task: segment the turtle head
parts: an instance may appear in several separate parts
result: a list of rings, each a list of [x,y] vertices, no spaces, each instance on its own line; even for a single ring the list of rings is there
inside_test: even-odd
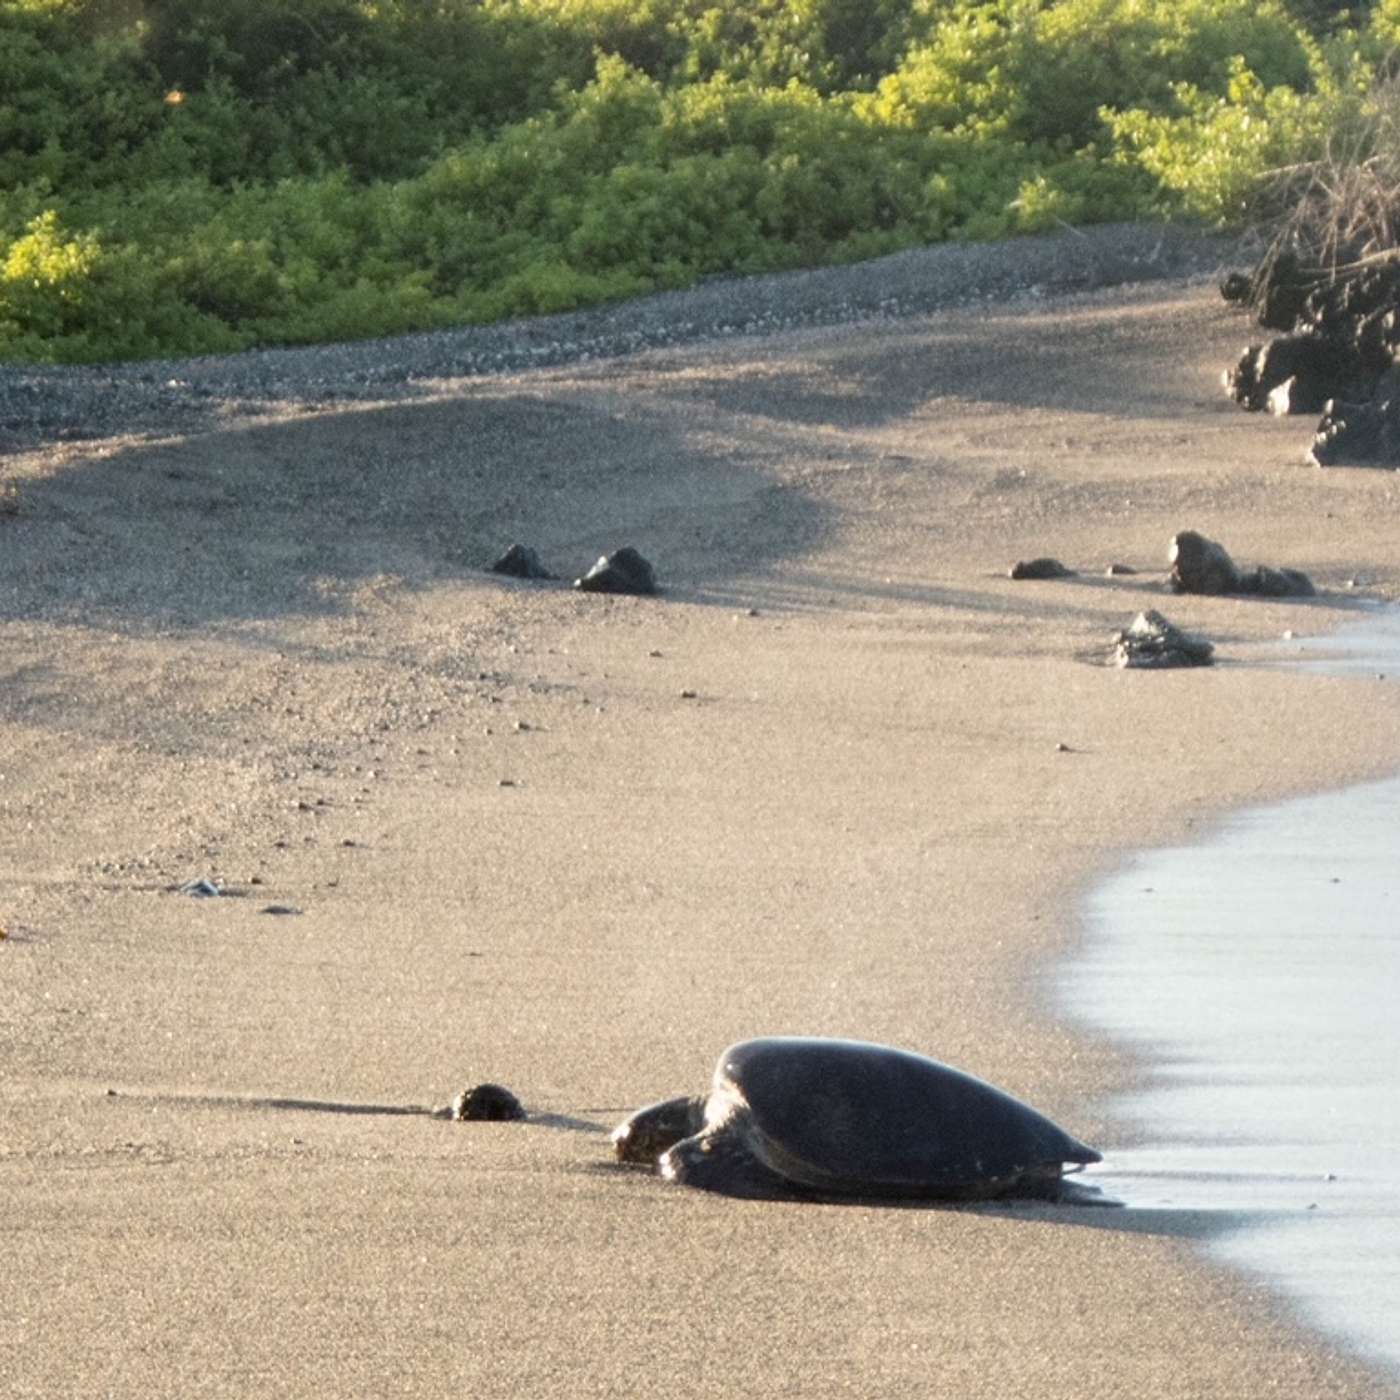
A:
[[[678,1142],[699,1132],[705,1121],[705,1099],[701,1097],[679,1097],[650,1105],[637,1111],[614,1130],[611,1136],[618,1160],[654,1166],[662,1155]]]

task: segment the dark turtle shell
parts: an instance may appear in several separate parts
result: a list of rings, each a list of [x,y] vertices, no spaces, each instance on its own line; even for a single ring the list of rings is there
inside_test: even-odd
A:
[[[727,1049],[718,1062],[707,1118],[709,1134],[731,1132],[740,1136],[748,1153],[778,1177],[810,1190],[879,1195],[990,1196],[1041,1182],[1057,1182],[1065,1165],[1101,1161],[1100,1154],[1009,1094],[973,1076],[913,1052],[856,1041],[775,1036],[741,1042]],[[717,1112],[717,1100],[729,1100],[728,1110]]]

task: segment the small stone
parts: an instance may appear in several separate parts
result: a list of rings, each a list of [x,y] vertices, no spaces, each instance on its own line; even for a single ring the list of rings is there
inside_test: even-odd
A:
[[[519,1121],[526,1117],[525,1109],[518,1098],[508,1089],[501,1085],[488,1082],[471,1087],[461,1092],[452,1101],[450,1115],[454,1121]]]
[[[684,689],[680,691],[680,698],[685,699],[693,699],[697,698],[697,692],[692,689]]]
[[[1034,559],[1019,561],[1013,564],[1008,571],[1008,576],[1014,580],[1038,580],[1057,579],[1074,576],[1075,571],[1068,568],[1059,560],[1051,557],[1039,557]]]
[[[516,720],[513,725],[515,732],[529,732],[532,727],[526,720]]]
[[[222,893],[221,888],[214,882],[207,878],[201,878],[178,886],[178,892],[187,895],[199,898],[219,897]]]
[[[498,786],[502,788],[512,788],[516,786],[516,780],[509,778],[502,778],[498,780]]]
[[[258,910],[262,914],[277,916],[300,916],[303,911],[298,907],[282,904],[269,904]]]
[[[1137,575],[1138,570],[1131,566],[1117,562],[1112,562],[1106,568],[1105,575],[1109,577]]]
[[[557,577],[544,567],[536,551],[532,548],[515,542],[489,567],[492,572],[517,578],[549,580]]]
[[[583,575],[574,581],[574,587],[580,591],[645,595],[655,594],[657,590],[653,565],[632,546],[625,546],[610,555],[604,555]]]
[[[1214,647],[1208,640],[1183,631],[1154,609],[1137,615],[1129,627],[1118,633],[1113,644],[1115,664],[1122,668],[1164,668],[1208,665],[1212,663]]]

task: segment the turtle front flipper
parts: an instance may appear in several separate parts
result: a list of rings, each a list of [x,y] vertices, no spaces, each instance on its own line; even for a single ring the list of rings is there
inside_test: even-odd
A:
[[[705,1101],[703,1097],[683,1096],[650,1105],[639,1110],[617,1127],[610,1136],[619,1161],[656,1166],[664,1153],[678,1143],[700,1131],[704,1124]]]
[[[658,1164],[660,1173],[667,1181],[734,1197],[757,1199],[789,1198],[802,1194],[793,1184],[765,1165],[753,1154],[743,1133],[727,1124],[684,1139],[664,1154]]]

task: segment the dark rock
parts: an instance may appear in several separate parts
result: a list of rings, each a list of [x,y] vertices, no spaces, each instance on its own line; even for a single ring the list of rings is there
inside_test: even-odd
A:
[[[1133,567],[1119,562],[1112,562],[1106,568],[1105,575],[1109,577],[1136,575],[1138,571]]]
[[[1385,366],[1369,368],[1355,346],[1343,340],[1325,338],[1310,330],[1282,335],[1265,344],[1246,346],[1235,366],[1221,376],[1227,394],[1247,410],[1279,414],[1320,412],[1329,399],[1348,392],[1365,396]]]
[[[534,548],[515,543],[490,566],[490,571],[509,576],[526,579],[554,579],[558,576],[549,572],[543,565]]]
[[[1032,580],[1055,579],[1075,576],[1075,571],[1068,568],[1058,560],[1050,557],[1040,557],[1026,561],[1020,561],[1012,565],[1009,570],[1009,577],[1014,580]]]
[[[1270,597],[1314,596],[1316,590],[1310,578],[1301,571],[1289,568],[1276,568],[1260,565],[1251,572],[1241,576],[1240,592]]]
[[[1164,668],[1212,665],[1214,646],[1208,640],[1181,630],[1153,609],[1139,614],[1127,628],[1117,634],[1113,642],[1115,664],[1122,668]]]
[[[1308,453],[1308,460],[1320,466],[1355,466],[1400,468],[1400,395],[1390,391],[1386,385],[1389,374],[1383,378],[1382,387],[1370,402],[1360,403],[1333,400],[1326,404]]]
[[[651,595],[657,591],[653,566],[634,547],[626,546],[611,554],[602,556],[585,575],[575,580],[574,587],[583,591]]]
[[[1225,300],[1238,305],[1249,305],[1254,289],[1254,281],[1251,276],[1235,271],[1225,275],[1220,284],[1221,295]]]
[[[468,1088],[454,1098],[449,1112],[454,1121],[517,1121],[526,1118],[526,1112],[518,1098],[504,1086],[488,1082]]]
[[[1323,412],[1328,399],[1368,402],[1376,392],[1377,382],[1400,353],[1400,259],[1378,259],[1351,265],[1344,272],[1304,267],[1295,255],[1286,254],[1266,259],[1251,277],[1232,273],[1220,287],[1226,299],[1251,306],[1263,326],[1285,332],[1267,344],[1247,346],[1236,365],[1222,376],[1227,392],[1244,408],[1279,413]]]
[[[1315,589],[1307,575],[1298,570],[1260,565],[1249,571],[1241,571],[1221,544],[1189,529],[1174,536],[1169,547],[1170,585],[1174,592],[1211,595],[1244,594],[1277,597],[1314,595]]]
[[[1240,573],[1224,546],[1194,531],[1187,530],[1174,535],[1169,547],[1168,561],[1171,566],[1169,582],[1174,592],[1214,595],[1230,594],[1239,590]]]

